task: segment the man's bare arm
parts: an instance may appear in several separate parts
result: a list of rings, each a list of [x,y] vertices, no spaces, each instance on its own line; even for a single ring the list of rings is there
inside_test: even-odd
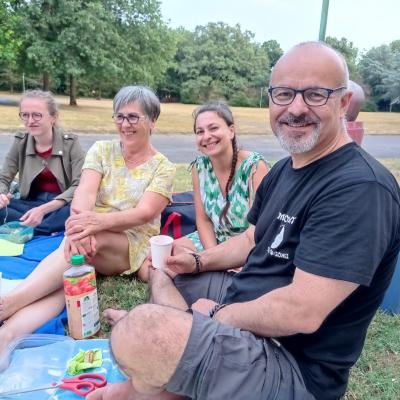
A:
[[[214,318],[224,323],[229,324],[265,337],[272,337],[287,336],[299,333],[311,334],[318,329],[329,314],[347,297],[359,286],[354,283],[322,277],[296,269],[293,281],[290,285],[274,290],[252,301],[241,303],[235,303],[227,306],[218,311]]]
[[[239,235],[231,238],[224,242],[216,246],[199,253],[201,266],[200,272],[220,270],[226,270],[243,266],[249,253],[254,248],[254,227],[252,224],[246,231]],[[194,258],[183,248],[176,247],[172,250],[174,255],[166,258],[166,264],[171,271],[178,274],[187,273],[192,273],[196,271],[196,264]]]

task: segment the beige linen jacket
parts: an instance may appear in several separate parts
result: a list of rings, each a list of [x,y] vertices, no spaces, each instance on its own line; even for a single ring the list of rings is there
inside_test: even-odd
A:
[[[33,137],[27,133],[19,133],[15,134],[14,142],[7,155],[0,173],[0,193],[5,194],[9,192],[10,185],[18,172],[19,176],[19,187],[21,198],[25,199],[28,197],[32,182],[39,173],[47,166],[52,173],[56,178],[62,193],[55,197],[54,199],[63,200],[67,203],[71,202],[75,190],[78,185],[84,160],[85,154],[76,135],[62,132],[59,128],[53,128],[53,139],[52,154],[48,159],[44,159],[36,154]]]

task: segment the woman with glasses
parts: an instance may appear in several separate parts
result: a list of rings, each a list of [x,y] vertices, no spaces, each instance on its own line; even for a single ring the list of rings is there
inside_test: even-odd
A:
[[[199,252],[212,247],[225,241],[230,237],[240,234],[248,227],[247,214],[253,201],[255,193],[260,183],[268,171],[268,166],[261,154],[238,149],[236,138],[236,130],[232,113],[227,104],[221,101],[212,101],[201,106],[195,110],[193,114],[197,148],[202,153],[192,164],[192,180],[194,192],[197,231],[174,241],[174,245],[182,246],[191,251]],[[112,326],[127,312],[123,310],[110,309],[104,311],[103,315]],[[196,267],[200,269],[200,260],[195,253],[191,253],[196,261]],[[190,275],[182,277],[183,283],[187,278],[190,284]],[[180,279],[179,285],[183,284]]]
[[[84,160],[84,153],[76,135],[64,133],[57,124],[58,116],[58,110],[57,105],[51,93],[38,90],[25,92],[21,99],[19,115],[27,131],[15,135],[14,142],[7,155],[0,174],[0,224],[10,221],[20,221],[25,225],[35,227],[35,234],[46,235],[64,230],[64,224],[70,213],[70,203],[80,178],[82,165]],[[12,184],[17,174],[20,198],[13,198],[14,188]]]
[[[80,182],[71,205],[71,215],[66,223],[66,237],[58,249],[45,258],[31,274],[15,289],[0,299],[0,320],[8,320],[0,329],[0,343],[17,335],[33,331],[61,312],[64,306],[63,273],[68,267],[71,254],[83,254],[87,262],[103,275],[130,274],[136,273],[139,279],[147,280],[148,273],[147,269],[150,237],[159,233],[161,212],[171,199],[175,166],[151,145],[150,138],[160,111],[160,103],[156,96],[149,88],[141,86],[129,86],[121,89],[114,98],[114,118],[119,136],[119,140],[100,141],[95,143],[88,152],[84,163]]]

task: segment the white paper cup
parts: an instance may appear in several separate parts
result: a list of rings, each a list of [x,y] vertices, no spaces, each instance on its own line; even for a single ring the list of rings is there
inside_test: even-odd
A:
[[[165,268],[165,258],[170,255],[171,255],[173,239],[169,236],[163,235],[157,235],[159,236],[154,236],[150,238],[151,252],[152,263],[153,267],[158,268]]]

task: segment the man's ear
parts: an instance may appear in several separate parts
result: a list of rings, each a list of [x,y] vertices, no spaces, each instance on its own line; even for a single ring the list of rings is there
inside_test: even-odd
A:
[[[352,100],[353,93],[351,91],[347,91],[344,95],[342,95],[340,102],[340,114],[341,118],[344,118],[345,117],[350,104]]]

